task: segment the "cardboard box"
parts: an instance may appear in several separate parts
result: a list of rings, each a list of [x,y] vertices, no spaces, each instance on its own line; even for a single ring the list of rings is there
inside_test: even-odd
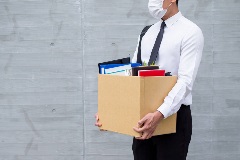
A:
[[[177,76],[149,77],[120,76],[112,75],[98,75],[98,112],[100,119],[100,123],[103,124],[101,128],[102,129],[115,132],[132,136],[138,137],[141,135],[134,131],[132,127],[137,126],[137,122],[147,114],[151,112],[155,112],[158,108],[163,102],[165,98],[177,82]],[[176,132],[176,114],[175,114],[160,122],[154,134],[154,135],[158,135],[174,133]]]

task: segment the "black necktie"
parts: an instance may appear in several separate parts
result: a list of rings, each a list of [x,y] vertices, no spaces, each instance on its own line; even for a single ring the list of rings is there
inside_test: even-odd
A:
[[[159,33],[157,37],[153,48],[152,51],[149,62],[148,63],[149,66],[155,64],[155,62],[157,58],[159,51],[160,46],[162,41],[164,31],[164,27],[166,26],[165,22],[163,21],[161,25],[161,28]]]

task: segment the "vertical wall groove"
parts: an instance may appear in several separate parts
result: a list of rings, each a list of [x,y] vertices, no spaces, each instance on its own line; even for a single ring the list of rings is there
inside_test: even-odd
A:
[[[210,132],[211,136],[211,160],[213,160],[213,142],[212,144],[213,140],[213,119],[212,121],[213,117],[213,113],[214,97],[214,72],[212,67],[212,72],[211,76],[212,75],[213,94],[212,96],[211,111],[211,134]],[[214,27],[213,20],[214,14],[213,16],[214,5],[214,1],[212,1],[211,14],[212,20],[211,24],[212,22],[212,30],[211,43],[213,44],[214,33]],[[213,67],[214,61],[214,46],[212,45],[211,51],[212,55],[212,64],[213,62],[212,66],[213,68],[214,66]]]
[[[81,11],[82,9],[81,18],[81,27],[82,43],[82,70],[83,68],[82,73],[83,73],[82,82],[82,87],[83,91],[82,89],[83,101],[83,160],[87,159],[86,158],[86,154],[85,150],[86,146],[85,138],[86,133],[85,128],[85,119],[86,121],[85,115],[86,111],[85,106],[85,81],[86,73],[85,73],[86,71],[84,59],[85,55],[85,48],[84,44],[85,40],[85,35],[84,20],[85,20],[84,17],[85,12],[84,9],[85,0],[81,0]]]

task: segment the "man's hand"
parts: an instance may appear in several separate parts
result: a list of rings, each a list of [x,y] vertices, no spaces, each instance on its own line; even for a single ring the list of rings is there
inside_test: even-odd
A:
[[[99,123],[99,117],[97,112],[95,115],[96,123],[95,121],[95,126],[99,127],[103,126],[101,125],[103,124]],[[100,129],[100,131],[105,131],[107,130]]]
[[[97,112],[95,115],[96,123],[95,121],[95,126],[100,127],[103,125],[100,123],[99,122],[99,117]]]
[[[133,129],[137,132],[141,134],[142,134],[142,136],[138,138],[135,139],[144,140],[151,138],[153,134],[157,127],[157,126],[162,119],[164,119],[164,117],[162,113],[158,111],[155,111],[157,112],[147,114],[146,116],[141,119],[138,123],[138,127],[134,127]]]

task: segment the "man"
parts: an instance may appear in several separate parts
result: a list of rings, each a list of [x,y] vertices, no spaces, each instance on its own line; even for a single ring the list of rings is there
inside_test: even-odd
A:
[[[201,30],[198,26],[184,17],[178,9],[178,0],[149,0],[149,11],[151,15],[159,21],[150,27],[142,38],[141,41],[140,46],[141,53],[140,61],[150,64],[153,62],[161,68],[179,77],[176,84],[165,99],[163,104],[158,109],[156,112],[147,114],[145,117],[138,122],[138,127],[132,128],[143,135],[139,138],[134,138],[132,147],[134,156],[134,160],[186,160],[187,155],[192,133],[192,120],[190,106],[192,103],[192,96],[191,92],[199,67],[202,55],[204,40]],[[175,113],[177,113],[177,132],[173,134],[163,135],[153,137],[152,135],[160,121],[170,116]],[[135,62],[139,61],[139,51],[138,47],[131,62]],[[98,116],[96,116],[96,126],[102,126],[98,122]]]

